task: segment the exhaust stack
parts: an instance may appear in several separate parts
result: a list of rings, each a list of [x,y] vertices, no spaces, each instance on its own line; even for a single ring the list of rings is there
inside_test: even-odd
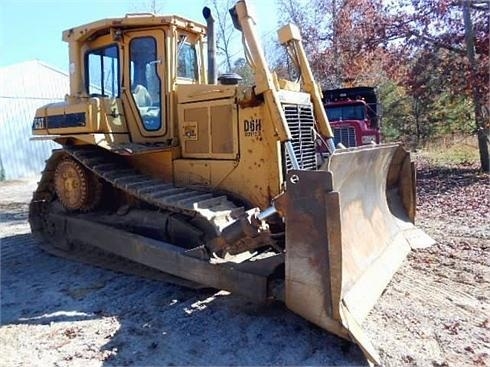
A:
[[[214,19],[211,12],[211,9],[207,7],[204,7],[202,13],[206,21],[207,25],[207,36],[208,40],[207,44],[208,58],[208,74],[207,78],[208,80],[208,84],[217,84],[216,71],[216,60],[215,62],[216,54],[216,42],[214,26]]]

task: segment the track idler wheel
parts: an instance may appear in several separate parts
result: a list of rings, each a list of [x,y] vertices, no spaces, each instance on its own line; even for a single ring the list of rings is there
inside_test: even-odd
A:
[[[102,184],[98,180],[93,173],[88,170],[82,165],[69,157],[60,161],[55,170],[54,177],[54,187],[58,198],[64,208],[70,211],[88,211],[94,209],[100,201],[102,188]]]

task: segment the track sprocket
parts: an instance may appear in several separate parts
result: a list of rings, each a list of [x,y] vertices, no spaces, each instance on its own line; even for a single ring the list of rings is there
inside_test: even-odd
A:
[[[93,174],[78,162],[70,158],[67,158],[60,161],[55,170],[54,177],[54,186],[57,195],[64,208],[70,211],[87,211],[92,209],[97,205],[100,200],[101,195],[102,185]]]

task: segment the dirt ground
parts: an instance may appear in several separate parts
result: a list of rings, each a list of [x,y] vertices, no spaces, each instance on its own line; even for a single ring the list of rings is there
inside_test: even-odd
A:
[[[1,299],[0,366],[189,366],[245,365],[344,366],[368,365],[358,348],[316,327],[290,312],[281,304],[260,306],[227,292],[197,291],[122,274],[51,256],[38,249],[30,234],[27,218],[27,204],[36,185],[36,180],[0,183]],[[490,366],[489,249],[490,239],[490,180],[488,175],[479,174],[475,166],[434,167],[421,160],[418,164],[418,225],[438,242],[433,247],[412,252],[397,273],[363,325],[386,366]]]

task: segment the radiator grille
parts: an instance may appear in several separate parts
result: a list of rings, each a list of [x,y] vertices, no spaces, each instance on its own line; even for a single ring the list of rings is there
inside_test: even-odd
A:
[[[342,144],[346,147],[353,147],[357,146],[355,130],[354,127],[342,127],[340,128],[333,128],[334,138],[334,142],[337,147],[338,142]]]
[[[300,169],[305,170],[313,170],[317,169],[315,142],[314,129],[315,125],[315,121],[311,105],[299,105],[283,104],[283,108],[292,137],[292,144]],[[288,171],[293,168],[289,157],[287,153],[285,153],[286,161],[286,168]]]

